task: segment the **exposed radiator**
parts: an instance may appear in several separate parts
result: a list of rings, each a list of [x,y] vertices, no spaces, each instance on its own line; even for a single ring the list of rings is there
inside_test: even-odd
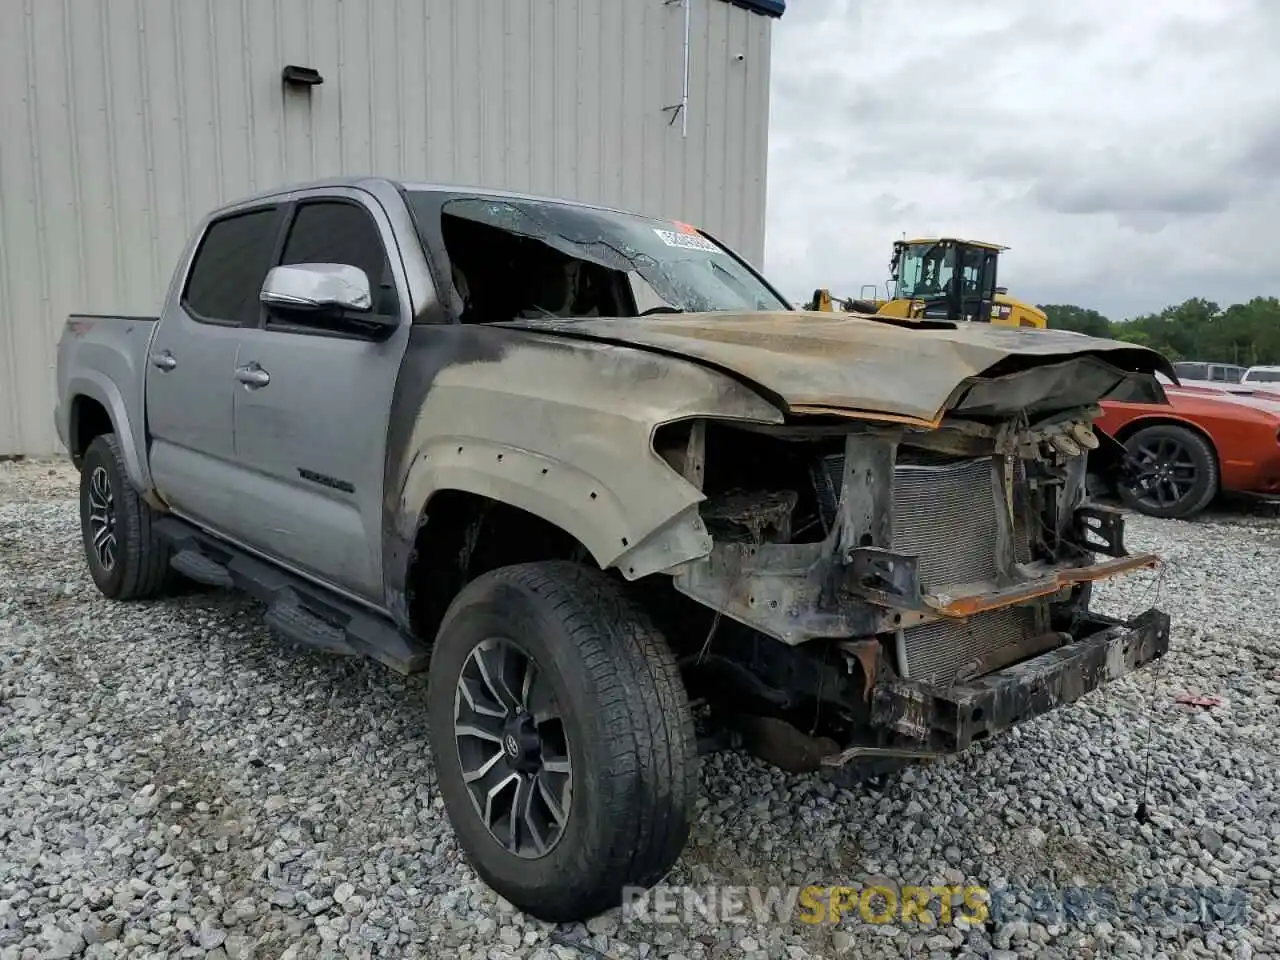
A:
[[[895,465],[893,547],[898,552],[920,556],[920,576],[925,585],[970,582],[989,578],[994,572],[994,549],[996,496],[990,459],[957,460],[932,457]],[[843,477],[844,454],[832,454],[819,460],[813,475],[822,520],[828,529],[834,524]],[[1015,516],[1014,533],[1015,559],[1022,564],[1031,560],[1030,535],[1020,513]],[[1021,460],[1017,460],[1014,475],[1015,485],[1025,483],[1025,468]],[[976,570],[976,576],[963,573]]]
[[[1014,525],[1014,536],[1015,558],[1018,563],[1028,563],[1032,559],[1031,548],[1031,538],[1021,510],[1015,510]],[[1019,487],[1026,483],[1026,473],[1025,462],[1018,458],[1015,462],[1014,479],[1015,487]]]
[[[917,556],[920,579],[926,590],[953,584],[968,584],[992,579],[996,572],[994,545],[997,531],[996,496],[991,459],[984,458],[941,465],[898,464],[895,469],[893,501],[892,548],[897,553]]]
[[[926,590],[991,580],[996,573],[995,548],[999,491],[993,479],[992,459],[982,459],[900,463],[895,466],[893,501],[892,550],[917,557],[919,576]],[[1024,644],[1035,635],[1034,616],[1029,608],[1008,608],[974,616],[965,621],[936,621],[903,631],[903,653],[908,677],[946,685],[962,668],[1007,646]],[[828,524],[833,523],[843,472],[843,455],[825,457],[816,477],[820,506]],[[1030,540],[1024,523],[1017,519],[1014,530],[1016,559],[1022,563],[1030,559]],[[1025,482],[1021,461],[1015,473],[1015,483]]]
[[[1005,608],[974,616],[962,622],[939,620],[902,631],[907,676],[912,679],[945,686],[957,679],[957,674],[975,661],[1008,647],[1024,645],[1035,636],[1035,622],[1031,607]]]

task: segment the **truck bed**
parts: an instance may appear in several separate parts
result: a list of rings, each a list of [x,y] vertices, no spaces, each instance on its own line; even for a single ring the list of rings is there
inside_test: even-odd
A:
[[[75,397],[75,403],[97,403],[115,425],[133,481],[139,490],[149,488],[145,457],[137,455],[145,448],[145,420],[144,416],[145,370],[150,342],[157,326],[158,316],[77,314],[67,316],[58,346],[56,427],[60,438],[75,460],[79,448],[76,437],[71,435],[72,413],[66,398]]]

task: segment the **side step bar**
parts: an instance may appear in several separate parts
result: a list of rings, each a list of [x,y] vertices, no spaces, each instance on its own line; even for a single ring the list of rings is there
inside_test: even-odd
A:
[[[429,659],[429,646],[400,630],[390,619],[382,617],[336,594],[206,534],[182,520],[169,516],[156,521],[155,531],[170,544],[173,552],[170,565],[189,579],[210,586],[240,590],[268,606],[263,620],[276,632],[297,643],[341,655],[369,657],[406,676],[426,669]]]
[[[176,551],[171,559],[171,566],[190,579],[205,585],[230,589],[234,588],[235,584],[225,566],[205,556],[197,547],[184,545],[181,549]]]

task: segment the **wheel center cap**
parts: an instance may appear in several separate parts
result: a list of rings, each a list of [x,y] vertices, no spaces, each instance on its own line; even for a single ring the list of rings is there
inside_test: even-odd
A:
[[[511,768],[527,772],[535,771],[540,764],[542,742],[531,717],[526,714],[522,714],[509,723],[502,736],[501,744],[505,761]]]

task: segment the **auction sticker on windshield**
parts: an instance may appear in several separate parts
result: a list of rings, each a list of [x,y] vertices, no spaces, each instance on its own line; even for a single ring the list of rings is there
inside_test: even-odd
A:
[[[654,231],[663,242],[670,247],[701,250],[714,253],[721,253],[720,249],[710,241],[700,235],[683,233],[654,228]]]

